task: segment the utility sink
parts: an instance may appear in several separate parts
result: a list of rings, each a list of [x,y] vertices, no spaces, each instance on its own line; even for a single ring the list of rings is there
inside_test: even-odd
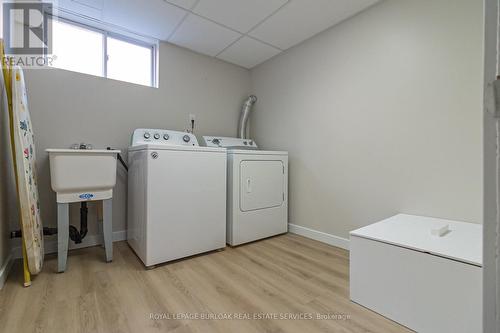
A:
[[[116,181],[117,156],[120,150],[80,149],[46,149],[49,154],[51,181],[52,188],[57,194],[57,202],[61,203],[80,202],[85,201],[104,200],[112,198],[113,191]]]

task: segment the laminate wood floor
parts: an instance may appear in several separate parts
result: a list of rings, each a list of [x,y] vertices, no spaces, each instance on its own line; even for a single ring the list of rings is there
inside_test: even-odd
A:
[[[287,234],[234,248],[230,248],[163,265],[147,271],[125,242],[114,243],[114,261],[108,264],[104,263],[104,250],[100,247],[82,249],[69,252],[67,272],[56,274],[57,258],[53,255],[47,256],[43,271],[35,278],[31,287],[22,288],[22,262],[17,261],[0,295],[0,332],[16,333],[21,332],[135,332],[277,332],[356,332],[410,332],[409,330],[349,300],[349,263],[347,251],[291,234]]]

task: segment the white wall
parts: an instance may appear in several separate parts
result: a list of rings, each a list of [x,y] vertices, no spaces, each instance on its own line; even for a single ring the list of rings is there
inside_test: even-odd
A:
[[[387,0],[351,19],[289,50],[252,70],[253,92],[259,97],[252,121],[253,137],[263,148],[288,150],[290,154],[290,223],[347,238],[349,231],[400,212],[478,222],[482,220],[482,122],[482,2],[466,0],[432,0],[416,1]]]
[[[497,132],[498,120],[485,110],[484,115],[484,212],[483,249],[483,304],[484,332],[498,332],[500,327],[500,322],[498,318],[499,309],[498,308],[500,294],[499,293],[499,279],[497,267],[497,262],[500,259],[497,257],[499,236],[497,232],[498,222],[497,204],[500,200],[497,196],[498,191],[497,176],[497,145],[499,141]],[[485,88],[496,79],[497,69],[497,49],[498,21],[498,0],[485,0],[485,25],[484,84]]]
[[[248,70],[168,44],[161,43],[159,53],[159,89],[152,88],[55,69],[47,70],[27,70],[26,77],[31,113],[36,142],[42,217],[45,226],[55,226],[57,220],[55,195],[50,187],[49,163],[45,148],[69,147],[72,143],[83,142],[92,143],[96,148],[109,146],[126,151],[133,130],[140,127],[182,130],[188,127],[188,116],[191,112],[196,115],[197,125],[195,132],[198,136],[212,134],[235,136],[239,111],[242,102],[250,92],[250,78]],[[126,230],[126,174],[120,166],[114,195],[113,224],[114,231]],[[90,234],[95,233],[95,205],[89,205],[89,214]],[[72,205],[72,223],[79,227],[79,205]]]

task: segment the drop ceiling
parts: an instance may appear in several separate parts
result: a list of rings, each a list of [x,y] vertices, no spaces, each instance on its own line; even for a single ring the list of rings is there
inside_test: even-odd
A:
[[[165,41],[250,69],[287,49],[360,12],[378,2],[380,0],[58,0],[58,6],[68,12],[86,17],[126,29],[131,32]]]

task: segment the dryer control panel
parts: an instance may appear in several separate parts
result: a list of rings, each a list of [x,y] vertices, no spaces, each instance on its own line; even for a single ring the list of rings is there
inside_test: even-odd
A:
[[[145,144],[152,144],[173,146],[199,146],[196,136],[191,133],[176,131],[160,129],[147,129],[141,128],[133,131],[131,146],[135,146]]]
[[[232,138],[230,137],[203,136],[203,143],[208,147],[215,147],[235,149],[258,149],[257,144],[253,140],[249,139]]]

